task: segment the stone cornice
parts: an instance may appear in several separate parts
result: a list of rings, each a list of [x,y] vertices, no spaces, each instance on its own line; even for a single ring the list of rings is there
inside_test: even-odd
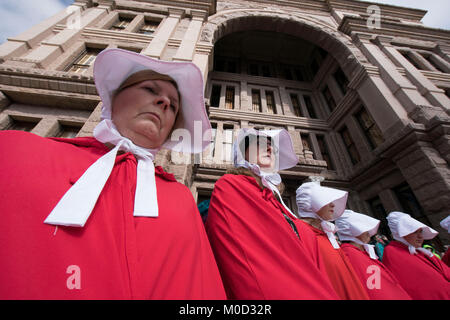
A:
[[[211,120],[230,120],[238,122],[242,120],[254,123],[259,123],[272,126],[278,126],[282,127],[291,126],[307,128],[311,129],[328,131],[330,129],[324,120],[317,119],[303,118],[292,116],[266,114],[240,110],[233,110],[217,108],[212,108],[211,106],[209,116]]]
[[[121,31],[121,32],[96,28],[84,28],[82,35],[84,37],[93,37],[97,39],[112,39],[127,42],[136,42],[141,43],[147,45],[155,37],[152,35],[147,35],[138,33],[130,32],[125,32]]]
[[[349,0],[326,0],[326,1],[332,9],[340,9],[346,11],[351,11],[362,14],[367,15],[367,8],[372,5],[378,6],[381,10],[381,15],[384,17],[395,17],[403,20],[407,20],[420,21],[425,15],[427,11],[420,9],[409,8],[392,5],[373,2]]]
[[[61,91],[59,92],[75,93],[85,95],[85,99],[99,99],[97,93],[94,82],[93,77],[69,72],[38,69],[26,69],[0,66],[0,84],[8,86],[13,86],[17,88],[14,90],[21,90],[24,88],[28,88]],[[88,96],[96,96],[94,98]]]
[[[151,3],[144,1],[137,0],[133,1],[123,0],[116,0],[116,5],[118,9],[123,8],[131,8],[137,11],[145,11],[162,12],[166,12],[171,9],[184,9],[187,15],[191,15],[191,10],[202,11],[207,13],[207,15],[211,15],[215,14],[216,10],[216,0],[152,0]]]
[[[375,35],[382,35],[396,37],[403,37],[420,40],[429,41],[437,41],[448,42],[450,37],[450,30],[437,29],[428,27],[421,25],[410,25],[401,23],[389,22],[382,19],[381,24],[381,28],[372,30],[367,27],[367,21],[365,18],[350,16],[345,16],[342,20],[338,28],[338,30],[350,36],[354,33],[367,33]]]
[[[352,90],[347,92],[347,93],[332,112],[328,119],[328,123],[331,128],[335,128],[338,125],[342,118],[348,117],[352,108],[354,107],[357,102],[358,104],[359,98],[357,92],[353,90]]]

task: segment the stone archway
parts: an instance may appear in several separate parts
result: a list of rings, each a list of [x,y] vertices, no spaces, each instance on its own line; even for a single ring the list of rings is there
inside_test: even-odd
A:
[[[282,10],[277,9],[273,11],[256,9],[237,9],[223,11],[209,18],[207,23],[203,26],[199,42],[198,44],[213,47],[216,42],[223,37],[234,32],[254,30],[277,32],[294,36],[310,42],[329,52],[338,63],[350,79],[355,73],[360,71],[364,64],[368,62],[364,55],[352,43],[350,37],[334,29],[332,25],[315,17],[306,14],[298,13],[293,14]]]

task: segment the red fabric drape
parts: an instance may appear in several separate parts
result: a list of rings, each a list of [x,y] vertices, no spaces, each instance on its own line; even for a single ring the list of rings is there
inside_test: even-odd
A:
[[[117,157],[112,173],[103,190],[90,217],[83,228],[71,227],[58,227],[55,234],[55,226],[44,224],[45,219],[63,195],[77,180],[92,163],[109,150],[93,138],[57,139],[44,138],[28,133],[13,131],[0,132],[0,171],[0,210],[2,222],[0,226],[0,299],[224,299],[225,294],[218,270],[198,211],[192,195],[187,187],[179,183],[160,167],[156,167],[156,181],[159,210],[159,218],[133,217],[133,210],[137,161],[131,153],[123,153]]]

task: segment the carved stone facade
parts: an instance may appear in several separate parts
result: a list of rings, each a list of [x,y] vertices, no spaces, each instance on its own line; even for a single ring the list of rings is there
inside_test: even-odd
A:
[[[27,130],[42,136],[88,136],[100,119],[100,101],[92,78],[92,63],[97,53],[106,48],[123,48],[164,60],[193,61],[202,70],[205,81],[205,96],[214,130],[212,146],[202,154],[194,157],[200,164],[176,165],[169,151],[161,151],[156,160],[191,189],[198,202],[208,198],[216,181],[228,168],[230,147],[236,130],[243,127],[284,128],[290,133],[300,160],[296,167],[281,173],[287,188],[285,198],[295,210],[295,190],[303,181],[312,180],[349,191],[348,208],[381,218],[393,210],[408,212],[440,232],[440,245],[449,243],[449,235],[438,225],[450,212],[450,31],[430,28],[420,24],[425,11],[379,4],[379,29],[370,24],[378,17],[368,10],[369,3],[352,0],[285,0],[224,1],[216,0],[172,1],[78,0],[67,9],[0,45],[0,129]]]

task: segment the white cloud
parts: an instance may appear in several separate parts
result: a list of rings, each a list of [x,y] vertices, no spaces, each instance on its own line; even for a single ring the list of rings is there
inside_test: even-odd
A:
[[[384,3],[404,7],[420,9],[423,9],[428,11],[422,21],[425,26],[436,28],[446,29],[450,30],[450,20],[448,16],[450,12],[450,0],[373,0],[369,2]]]
[[[66,6],[58,0],[2,0],[0,3],[0,19],[1,23],[0,34],[0,43],[6,42],[6,38],[15,36],[64,9]]]

